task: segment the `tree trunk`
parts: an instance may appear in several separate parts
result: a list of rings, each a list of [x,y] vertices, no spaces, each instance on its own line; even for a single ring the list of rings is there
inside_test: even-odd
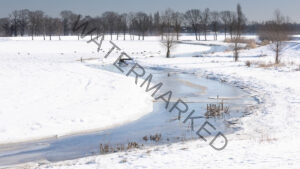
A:
[[[279,64],[279,44],[280,43],[276,42],[276,52],[275,63],[278,64]]]
[[[218,36],[216,31],[215,34],[215,40],[217,40],[217,36]]]
[[[34,39],[33,35],[34,37],[33,33],[34,35],[33,31],[34,32],[32,29],[32,40],[34,40]]]
[[[238,60],[238,43],[236,38],[235,41],[234,54],[235,62],[239,61]]]
[[[167,49],[166,58],[169,58],[170,56],[170,48],[168,47]]]

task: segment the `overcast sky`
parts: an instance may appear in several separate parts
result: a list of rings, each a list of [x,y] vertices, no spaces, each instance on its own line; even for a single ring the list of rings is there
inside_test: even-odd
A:
[[[60,11],[65,10],[71,10],[76,13],[93,16],[100,15],[102,12],[110,10],[115,11],[120,13],[132,11],[134,12],[139,11],[143,11],[147,13],[152,13],[156,11],[162,11],[167,8],[171,8],[183,12],[189,9],[203,9],[208,8],[219,11],[224,10],[235,10],[237,3],[240,3],[245,14],[250,21],[261,21],[270,19],[276,9],[280,9],[283,14],[289,16],[293,22],[300,22],[300,0],[0,0],[0,17],[5,17],[14,10],[25,9],[36,10],[38,9],[44,11],[47,15],[54,16],[59,16]]]

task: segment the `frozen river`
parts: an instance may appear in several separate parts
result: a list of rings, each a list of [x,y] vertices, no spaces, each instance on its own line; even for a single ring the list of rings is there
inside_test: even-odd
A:
[[[61,161],[103,153],[100,148],[100,144],[116,148],[121,145],[127,146],[129,142],[137,143],[139,147],[170,143],[193,139],[203,140],[198,137],[195,132],[190,130],[190,123],[185,123],[177,119],[178,113],[171,113],[165,109],[165,102],[158,100],[154,105],[153,112],[150,113],[136,121],[115,128],[89,133],[85,133],[69,136],[48,139],[23,143],[0,146],[0,164],[5,165],[9,165],[27,162],[38,161]],[[146,72],[154,75],[152,81],[154,85],[162,81],[164,85],[156,95],[162,94],[168,91],[172,91],[173,95],[170,104],[173,105],[179,98],[185,101],[188,105],[190,110],[194,109],[197,113],[194,115],[204,116],[207,104],[214,103],[222,99],[217,100],[213,98],[224,98],[224,104],[230,107],[230,114],[217,118],[207,118],[197,119],[194,123],[196,130],[207,120],[217,128],[214,133],[212,129],[212,135],[216,135],[219,130],[224,134],[233,132],[240,129],[232,126],[235,120],[245,115],[245,109],[250,106],[256,103],[254,99],[240,89],[212,80],[202,78],[191,72],[185,72],[178,70],[164,69],[157,67],[145,67]],[[101,69],[113,72],[119,73],[121,72],[112,65],[98,66],[100,65],[86,65],[92,68]],[[157,135],[161,136],[158,142],[149,140],[150,135]],[[121,68],[128,71],[131,66]],[[125,110],[119,113],[126,113],[126,108]]]

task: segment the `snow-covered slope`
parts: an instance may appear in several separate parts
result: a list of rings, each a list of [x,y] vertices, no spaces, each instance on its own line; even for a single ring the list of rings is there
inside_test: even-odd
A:
[[[77,61],[83,55],[87,57],[96,53],[92,45],[86,44],[84,40],[55,41],[23,40],[15,38],[16,39],[0,40],[0,131],[0,143],[9,143],[32,139],[57,136],[79,132],[109,128],[118,125],[135,120],[152,111],[152,98],[134,84],[134,79],[129,77],[115,74],[108,72],[90,68]]]

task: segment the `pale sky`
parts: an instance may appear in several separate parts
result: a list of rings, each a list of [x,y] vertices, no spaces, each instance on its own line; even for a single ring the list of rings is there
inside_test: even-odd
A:
[[[196,8],[202,10],[206,8],[219,11],[226,10],[235,10],[237,3],[240,3],[245,14],[249,21],[259,21],[271,19],[275,10],[280,9],[283,14],[290,17],[292,22],[296,22],[300,23],[300,0],[0,0],[0,17],[5,17],[14,10],[24,9],[35,10],[43,10],[47,15],[54,16],[59,16],[60,11],[65,10],[71,10],[76,13],[93,16],[99,15],[103,12],[108,10],[115,11],[120,13],[125,12],[133,12],[142,11],[148,13],[153,13],[157,11],[163,11],[164,9],[171,8],[183,12],[187,10]]]

